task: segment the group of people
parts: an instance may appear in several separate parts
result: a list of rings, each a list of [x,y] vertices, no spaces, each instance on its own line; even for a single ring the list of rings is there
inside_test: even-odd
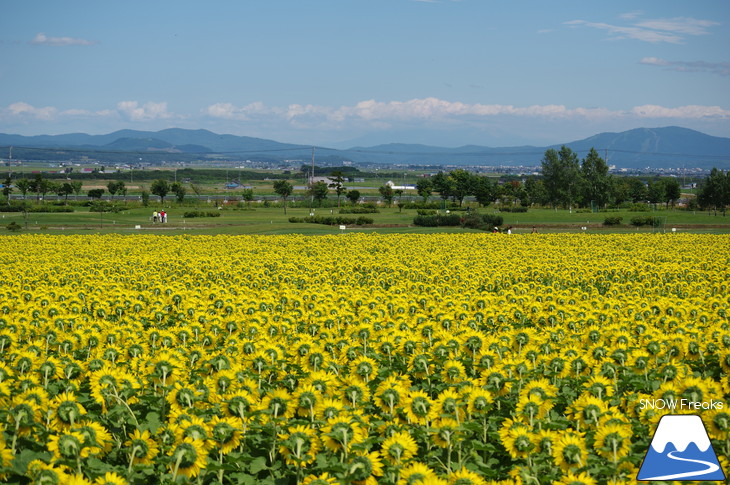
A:
[[[167,221],[167,214],[164,210],[162,211],[154,211],[152,215],[152,219],[153,223],[161,222],[162,223],[166,223]]]

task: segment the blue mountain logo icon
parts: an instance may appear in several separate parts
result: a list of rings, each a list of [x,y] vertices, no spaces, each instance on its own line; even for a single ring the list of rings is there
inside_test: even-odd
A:
[[[671,480],[682,481],[725,481],[725,476],[714,450],[701,417],[697,415],[666,415],[661,418],[637,477],[637,481],[667,481]]]

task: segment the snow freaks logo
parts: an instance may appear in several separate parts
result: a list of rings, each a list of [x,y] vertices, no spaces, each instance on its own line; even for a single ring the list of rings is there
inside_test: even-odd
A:
[[[706,481],[725,481],[725,476],[721,468],[701,417],[697,415],[666,415],[661,418],[637,477],[637,481],[666,481],[670,480],[685,481],[701,480]]]

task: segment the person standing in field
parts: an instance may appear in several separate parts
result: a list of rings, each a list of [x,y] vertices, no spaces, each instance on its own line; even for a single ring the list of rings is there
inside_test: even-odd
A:
[[[166,216],[167,216],[166,212],[163,210],[164,211],[160,211],[160,222],[164,223],[168,222],[166,220]]]
[[[157,211],[153,211],[152,217],[153,223],[156,223],[158,219],[158,213]]]

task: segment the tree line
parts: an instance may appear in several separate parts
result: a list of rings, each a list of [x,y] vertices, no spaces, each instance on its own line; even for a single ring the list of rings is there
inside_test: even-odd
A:
[[[460,205],[468,197],[472,197],[479,205],[486,206],[499,200],[503,207],[517,205],[527,207],[533,205],[559,208],[589,207],[598,209],[630,203],[644,203],[674,205],[681,196],[681,188],[677,178],[665,177],[646,181],[637,177],[617,176],[610,173],[606,162],[594,148],[581,160],[573,150],[563,145],[559,150],[548,148],[541,161],[542,174],[521,180],[508,180],[501,183],[496,179],[459,169],[438,172],[435,176],[420,179],[416,184],[416,191],[425,203],[436,193],[444,201],[449,200]],[[10,193],[16,188],[25,199],[28,194],[35,194],[38,201],[51,192],[67,200],[71,194],[81,195],[83,185],[81,180],[57,181],[37,174],[32,178],[22,178],[14,181],[8,176],[3,183],[2,192],[8,202]],[[711,172],[699,186],[696,199],[691,203],[700,208],[724,213],[730,204],[730,173],[713,168]],[[354,204],[361,198],[360,190],[347,190],[345,184],[350,173],[339,168],[329,173],[330,183],[318,182],[309,187],[306,196],[319,206],[328,196],[330,189],[334,190],[339,205],[343,196]],[[185,184],[159,178],[151,182],[149,191],[142,190],[142,201],[148,201],[150,194],[159,196],[161,202],[172,193],[182,203],[188,190]],[[112,196],[128,194],[125,182],[117,179],[108,182],[105,189],[97,188],[88,190],[86,194],[90,199],[100,199],[106,191]],[[294,188],[288,180],[281,178],[273,183],[274,192],[283,199],[285,210],[287,201],[293,194]],[[404,196],[403,190],[384,185],[378,188],[381,198],[390,206],[395,198]],[[248,202],[254,199],[253,189],[246,189],[241,197]],[[200,186],[190,182],[189,187],[198,196],[202,194]]]
[[[559,149],[547,149],[541,161],[542,175],[528,177],[522,180],[508,180],[501,183],[497,180],[460,169],[439,173],[433,177],[417,181],[416,188],[418,194],[426,200],[435,192],[444,200],[450,199],[460,205],[465,198],[471,196],[478,203],[485,206],[499,200],[502,206],[519,205],[526,207],[534,205],[570,209],[578,207],[588,207],[597,209],[620,206],[627,203],[644,203],[674,205],[681,198],[681,188],[678,179],[667,177],[646,181],[639,177],[617,176],[609,173],[609,166],[594,148],[582,159],[570,148],[564,146]],[[720,187],[724,187],[720,179],[727,180],[728,176],[715,169],[708,179],[701,186],[698,201],[702,207],[715,204],[718,208],[723,206]],[[705,187],[713,187],[712,196],[704,195]],[[729,205],[730,201],[725,199],[724,205]]]

